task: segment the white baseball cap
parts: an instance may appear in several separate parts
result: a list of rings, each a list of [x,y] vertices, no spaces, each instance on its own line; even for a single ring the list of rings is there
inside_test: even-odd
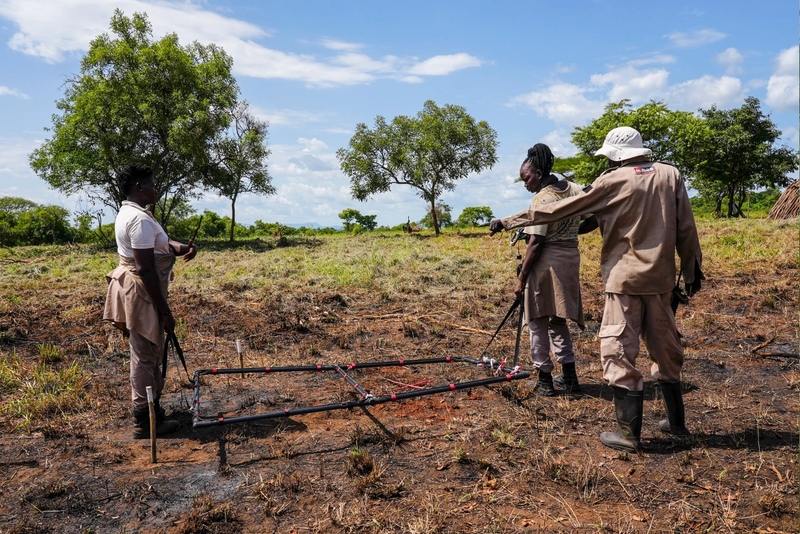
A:
[[[653,154],[650,149],[643,147],[643,141],[640,133],[636,129],[626,126],[611,129],[607,135],[601,148],[595,152],[596,157],[600,155],[605,156],[612,161],[622,161],[639,156],[649,156]]]

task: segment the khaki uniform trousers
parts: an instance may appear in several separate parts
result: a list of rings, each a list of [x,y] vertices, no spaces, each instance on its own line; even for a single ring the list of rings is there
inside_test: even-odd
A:
[[[551,350],[557,362],[562,365],[575,362],[574,354],[568,325],[566,319],[555,316],[544,316],[530,320],[528,325],[530,334],[531,352],[534,369],[549,373],[555,368],[549,354]]]
[[[161,363],[165,339],[162,333],[159,344],[154,344],[142,335],[132,331],[129,338],[130,344],[130,379],[134,409],[147,408],[148,404],[146,393],[146,386],[152,386],[155,398],[160,398],[164,385],[164,380],[161,373]]]
[[[601,360],[603,368],[603,377],[611,386],[636,391],[643,390],[643,376],[636,368],[636,358],[639,352],[639,336],[643,339],[652,361],[651,374],[656,381],[675,382],[680,381],[680,373],[683,362],[683,351],[673,313],[670,305],[671,291],[657,295],[629,295],[606,293],[605,309],[599,333],[601,340]]]

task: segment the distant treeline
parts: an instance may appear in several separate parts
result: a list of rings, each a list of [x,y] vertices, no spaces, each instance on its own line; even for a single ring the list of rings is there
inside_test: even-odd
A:
[[[51,205],[41,205],[26,199],[15,197],[0,197],[0,245],[5,247],[50,244],[77,243],[94,243],[112,246],[114,242],[114,222],[104,224],[96,215],[81,213],[70,218],[70,212],[63,207]],[[294,227],[275,222],[256,221],[250,225],[236,223],[233,235],[238,240],[292,236],[354,235],[366,232],[401,232],[407,227],[432,228],[431,218],[428,214],[418,222],[409,221],[392,226],[376,226],[372,228],[365,228],[342,217],[345,224],[343,229],[328,227],[320,228]],[[177,239],[189,239],[198,227],[197,239],[210,240],[223,240],[230,234],[231,218],[208,210],[199,215],[189,206],[182,206],[166,229],[169,235]],[[443,209],[439,217],[443,227],[451,229],[469,229],[493,217],[491,210],[487,207],[465,208],[456,220],[451,219],[449,206],[441,205]],[[752,194],[742,207],[743,216],[756,218],[765,217],[781,195],[781,189],[772,188]],[[698,197],[691,198],[694,215],[699,218],[720,216],[714,213],[715,203],[713,199]],[[359,213],[351,209],[342,213]]]

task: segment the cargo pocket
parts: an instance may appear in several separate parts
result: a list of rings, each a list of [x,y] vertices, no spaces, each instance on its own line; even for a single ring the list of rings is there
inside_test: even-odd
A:
[[[627,325],[624,321],[624,323],[603,325],[599,328],[598,336],[601,342],[601,358],[623,358],[625,353],[624,346],[621,338]]]
[[[621,336],[624,331],[626,326],[626,322],[622,322],[624,323],[616,324],[603,325],[599,328],[598,337],[603,338],[608,338],[612,337],[615,338]]]

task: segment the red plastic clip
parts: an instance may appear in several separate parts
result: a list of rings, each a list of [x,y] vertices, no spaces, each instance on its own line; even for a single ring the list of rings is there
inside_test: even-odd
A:
[[[507,380],[510,381],[512,380],[512,376],[511,374],[507,374],[506,377]]]
[[[450,356],[447,356],[446,358],[446,362],[449,363],[453,362],[452,361]]]
[[[456,391],[456,388],[455,384],[450,384],[450,388],[452,391]]]
[[[358,389],[358,385],[357,384],[353,386],[355,388],[353,389]]]
[[[218,369],[214,368],[213,370],[212,368],[212,374],[217,374]]]
[[[266,373],[270,373],[271,372],[271,368],[269,367],[265,367],[265,371]]]
[[[323,370],[322,369],[321,365],[317,365],[317,370],[319,371]]]
[[[391,396],[391,400],[396,402],[397,401],[396,394],[392,394]]]
[[[223,422],[224,418],[223,417],[219,417],[218,420],[219,422]]]
[[[288,415],[290,410],[289,409],[285,409],[284,411],[286,416],[287,415]]]
[[[399,362],[399,366],[403,366],[404,364],[404,360],[400,360]]]
[[[356,364],[354,363],[350,364],[347,367],[348,371],[350,369],[356,368]]]

